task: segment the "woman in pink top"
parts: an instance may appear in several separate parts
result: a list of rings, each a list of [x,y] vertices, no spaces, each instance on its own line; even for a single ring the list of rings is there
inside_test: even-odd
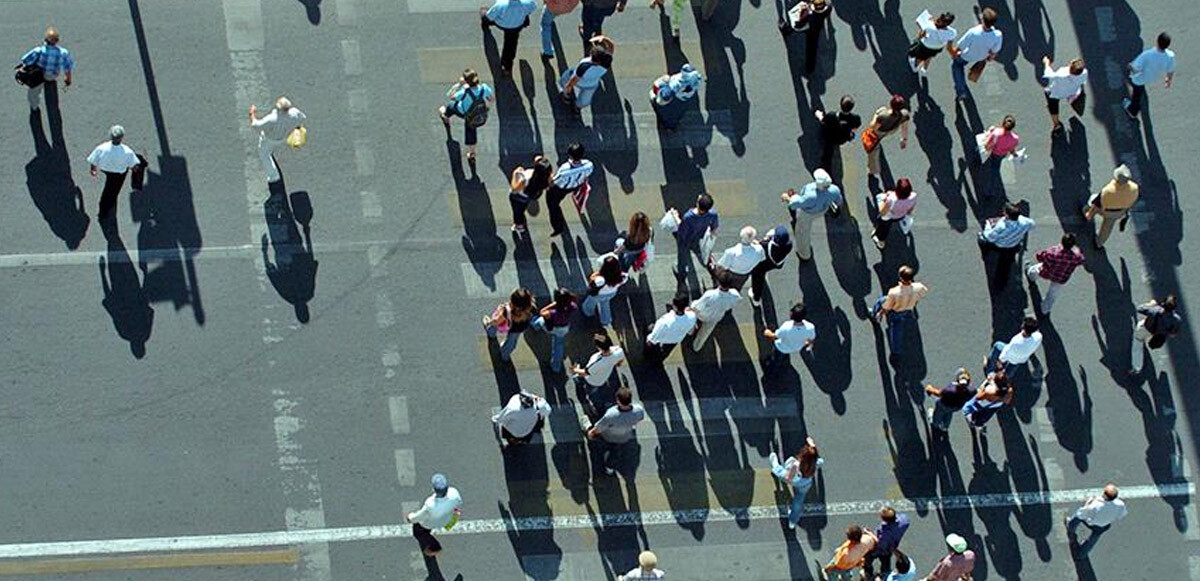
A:
[[[1000,160],[1016,151],[1020,143],[1020,137],[1013,132],[1015,125],[1015,117],[1008,115],[1003,118],[1001,125],[989,128],[984,144],[984,150],[990,154],[990,159]]]
[[[913,192],[910,180],[906,178],[901,178],[897,180],[895,188],[879,197],[878,214],[872,239],[878,249],[883,250],[893,223],[898,222],[909,216],[914,212],[918,196]]]

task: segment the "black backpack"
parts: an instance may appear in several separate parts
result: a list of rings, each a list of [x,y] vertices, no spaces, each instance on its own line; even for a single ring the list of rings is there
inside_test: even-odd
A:
[[[31,64],[27,65],[19,65],[14,76],[17,83],[34,89],[44,83],[45,78],[43,69],[36,64]]]
[[[472,96],[472,102],[464,114],[465,124],[472,128],[477,128],[482,126],[487,122],[488,116],[488,107],[485,99],[481,94],[474,94],[467,90],[464,94]]]

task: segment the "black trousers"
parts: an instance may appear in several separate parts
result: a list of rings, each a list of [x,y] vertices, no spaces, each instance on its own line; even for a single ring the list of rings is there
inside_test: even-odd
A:
[[[1145,98],[1146,92],[1145,86],[1136,84],[1131,82],[1130,103],[1126,109],[1129,114],[1135,116],[1139,115],[1142,107],[1142,103]]]
[[[549,219],[552,229],[552,234],[559,234],[566,230],[566,221],[561,206],[563,199],[573,194],[575,190],[562,189],[557,186],[551,186],[546,196],[547,200],[546,204],[549,215]]]
[[[513,224],[523,229],[527,226],[526,211],[531,201],[528,195],[521,192],[510,192],[509,197],[509,201],[513,216]]]
[[[517,50],[520,33],[524,26],[513,29],[509,29],[501,27],[494,22],[485,17],[482,19],[484,28],[494,26],[504,32],[501,53],[501,67],[506,71],[511,72]],[[528,24],[528,17],[524,23]]]
[[[673,351],[676,346],[674,343],[668,344],[660,344],[654,343],[645,339],[643,350],[644,361],[648,363],[660,363],[666,359]]]
[[[762,300],[766,284],[766,275],[771,271],[777,269],[782,268],[782,265],[776,266],[771,260],[767,259],[760,262],[750,273],[751,285],[751,290],[756,300]]]
[[[880,566],[878,571],[879,575],[884,576],[888,574],[892,568],[892,553],[877,553],[873,551],[865,557],[863,569],[867,579],[873,579],[876,573],[875,562],[878,561]]]
[[[413,523],[413,536],[418,542],[424,554],[437,553],[443,549],[439,541],[433,536],[432,531],[417,523]]]
[[[105,185],[99,203],[99,217],[104,218],[111,214],[115,209],[117,198],[124,184],[126,177],[126,172],[118,173],[112,173],[105,171]]]
[[[878,218],[876,221],[873,236],[879,240],[886,241],[890,233],[893,224],[900,221],[899,219],[890,219]]]
[[[1002,248],[994,246],[991,248],[997,255],[997,261],[992,282],[992,288],[998,290],[1003,289],[1008,283],[1011,273],[1011,269],[1022,249],[1021,244],[1015,247],[1009,248]]]

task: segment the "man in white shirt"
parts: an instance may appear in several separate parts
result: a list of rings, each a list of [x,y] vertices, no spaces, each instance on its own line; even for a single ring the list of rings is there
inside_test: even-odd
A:
[[[1129,65],[1131,91],[1129,96],[1123,100],[1123,107],[1128,115],[1132,118],[1136,118],[1140,113],[1146,93],[1145,87],[1162,79],[1164,83],[1164,88],[1169,89],[1172,84],[1176,64],[1175,53],[1168,48],[1171,43],[1171,36],[1164,32],[1159,34],[1156,40],[1156,46],[1145,50],[1133,61]]]
[[[684,340],[696,327],[697,319],[695,312],[689,308],[689,299],[685,293],[677,293],[666,311],[653,325],[644,342],[644,359],[648,362],[660,362],[670,355],[676,345]]]
[[[1127,510],[1124,502],[1118,498],[1118,489],[1115,484],[1110,483],[1105,486],[1102,495],[1089,498],[1075,513],[1067,522],[1067,529],[1071,545],[1076,546],[1077,550],[1075,558],[1080,561],[1086,559],[1103,533],[1107,531],[1113,524],[1127,515]],[[1076,529],[1081,522],[1091,531],[1091,535],[1082,545],[1078,544]]]
[[[738,291],[732,288],[731,274],[727,272],[718,272],[715,277],[718,287],[707,291],[692,303],[691,308],[696,312],[698,331],[692,342],[693,351],[700,351],[710,336],[715,327],[725,315],[729,311],[733,308],[740,299]]]
[[[1043,60],[1044,68],[1043,77],[1048,83],[1045,89],[1047,106],[1052,122],[1052,131],[1062,130],[1063,126],[1059,118],[1060,102],[1066,99],[1073,104],[1075,100],[1082,97],[1082,91],[1088,80],[1088,73],[1084,60],[1078,58],[1070,61],[1068,66],[1055,69],[1050,56],[1044,56]]]
[[[957,100],[962,101],[970,97],[967,85],[967,76],[966,69],[969,65],[976,79],[987,62],[993,60],[1000,52],[1003,42],[1002,32],[995,28],[997,17],[995,10],[986,7],[980,15],[980,24],[967,30],[955,45],[950,47],[950,53],[953,58],[952,65],[952,74]]]
[[[273,154],[276,148],[285,143],[289,135],[296,129],[304,125],[306,116],[285,97],[280,97],[275,104],[275,108],[268,114],[261,118],[257,118],[257,107],[252,104],[249,109],[249,117],[250,125],[260,131],[258,147],[260,159],[269,182],[277,182],[282,178]]]
[[[497,414],[493,416],[492,420],[509,446],[526,443],[532,439],[534,433],[542,428],[545,420],[551,413],[551,407],[545,399],[525,391],[521,391],[511,397],[505,407]]]
[[[132,149],[122,143],[126,130],[120,125],[114,125],[109,130],[110,140],[100,144],[87,157],[90,167],[90,173],[94,178],[100,172],[105,173],[105,184],[99,203],[99,219],[103,220],[110,216],[115,208],[118,196],[126,178],[127,171],[140,165],[140,160]]]
[[[732,276],[732,286],[740,291],[753,270],[765,257],[765,253],[757,238],[757,230],[750,226],[744,226],[739,233],[739,243],[725,250],[716,265],[728,271]]]
[[[426,498],[421,508],[417,511],[406,515],[406,520],[413,524],[413,535],[417,540],[424,554],[429,557],[437,557],[442,549],[440,542],[431,534],[434,530],[451,528],[461,513],[462,499],[458,491],[448,485],[448,479],[438,472],[432,476],[433,494]]]
[[[1024,317],[1021,332],[1016,335],[1007,343],[999,341],[995,342],[989,355],[984,363],[985,373],[990,373],[1002,365],[1007,376],[1012,378],[1014,373],[1019,367],[1023,368],[1041,345],[1043,335],[1038,331],[1039,323],[1035,317]]]
[[[652,552],[647,550],[640,553],[638,558],[639,566],[625,574],[618,576],[617,581],[655,581],[665,579],[665,572],[657,568],[657,556]]]
[[[816,337],[815,325],[806,320],[806,310],[803,304],[798,302],[791,307],[789,319],[774,331],[766,328],[763,332],[763,336],[773,341],[774,349],[771,355],[763,363],[764,367],[768,367],[778,362],[785,361],[791,354],[804,350],[811,352],[812,345]]]
[[[609,388],[610,379],[615,369],[624,363],[625,357],[623,349],[614,343],[607,333],[603,330],[593,335],[593,342],[598,351],[589,358],[585,366],[576,365],[573,370],[576,391],[580,402],[585,404],[589,418],[597,418],[612,404],[615,390]]]

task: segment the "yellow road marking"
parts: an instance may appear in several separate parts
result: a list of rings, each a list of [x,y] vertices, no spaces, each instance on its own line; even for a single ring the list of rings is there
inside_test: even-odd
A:
[[[123,556],[68,558],[26,560],[0,560],[0,576],[80,573],[104,571],[193,568],[200,567],[270,565],[290,565],[299,562],[299,549],[289,548],[258,551],[235,551]]]

